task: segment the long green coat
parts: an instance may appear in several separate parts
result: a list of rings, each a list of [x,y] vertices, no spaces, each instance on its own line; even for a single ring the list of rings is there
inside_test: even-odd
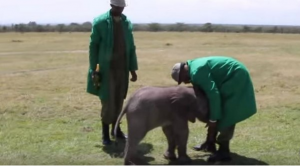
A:
[[[93,21],[92,29],[90,37],[89,52],[89,66],[87,80],[87,92],[94,95],[98,96],[102,100],[107,100],[109,96],[109,91],[108,84],[109,86],[108,78],[110,67],[110,62],[112,54],[113,48],[113,19],[109,11],[95,18]],[[127,74],[127,81],[125,82],[126,86],[126,93],[124,97],[125,98],[127,94],[128,89],[129,77],[129,71],[133,71],[138,70],[138,66],[137,62],[136,51],[134,40],[132,32],[132,25],[130,21],[126,16],[122,14],[122,21],[123,29],[125,37],[126,48],[127,70],[128,70]],[[98,62],[100,66],[100,73],[102,77],[102,81],[100,83],[100,89],[98,90],[94,87],[91,75],[96,68]]]
[[[251,79],[246,67],[241,63],[232,58],[219,56],[210,56],[187,61],[189,68],[190,75],[192,84],[201,88],[204,90],[209,100],[210,106],[210,120],[218,120],[218,129],[221,130],[246,119],[253,115],[257,112],[255,97],[255,93]]]

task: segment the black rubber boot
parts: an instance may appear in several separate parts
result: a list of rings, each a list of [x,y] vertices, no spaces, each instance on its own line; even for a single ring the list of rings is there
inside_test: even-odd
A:
[[[122,140],[123,138],[123,140],[127,139],[127,136],[121,131],[120,126],[121,125],[118,125],[117,130],[117,135],[116,136],[117,138]],[[114,137],[115,137],[114,133],[115,123],[113,123],[111,132],[111,136]]]
[[[208,162],[213,162],[224,161],[222,162],[227,161],[231,161],[232,159],[230,155],[229,142],[230,141],[219,144],[220,146],[217,152],[212,155],[208,158]]]
[[[106,124],[102,122],[102,141],[103,145],[110,145],[111,143],[110,137],[109,134],[109,125]]]

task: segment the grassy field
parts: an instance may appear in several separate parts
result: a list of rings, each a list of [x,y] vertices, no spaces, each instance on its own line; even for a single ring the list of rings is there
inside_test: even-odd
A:
[[[122,164],[123,160],[119,155],[124,147],[103,147],[101,143],[100,103],[98,98],[86,93],[86,76],[88,65],[88,51],[89,33],[30,33],[24,34],[6,33],[0,35],[0,164],[47,164],[51,165],[60,164],[64,165],[91,164]],[[198,57],[210,55],[225,55],[234,57],[245,63],[251,72],[255,86],[258,110],[258,114],[243,122],[238,124],[235,135],[231,145],[234,159],[229,164],[300,164],[300,90],[299,86],[300,76],[300,35],[274,34],[243,34],[235,33],[231,34],[215,33],[150,33],[140,32],[135,34],[139,66],[138,81],[130,84],[129,95],[138,88],[147,85],[175,85],[170,76],[171,67],[176,62]],[[169,164],[162,155],[167,145],[162,130],[158,128],[149,133],[139,146],[139,155],[147,164]],[[191,147],[203,141],[205,137],[205,124],[198,122],[190,124],[190,135],[188,145],[188,154],[194,159],[193,164],[205,164],[206,153],[192,151]],[[123,117],[122,129],[126,131],[126,122]]]

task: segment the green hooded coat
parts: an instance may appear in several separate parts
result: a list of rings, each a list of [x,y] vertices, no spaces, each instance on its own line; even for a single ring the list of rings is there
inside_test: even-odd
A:
[[[109,91],[108,84],[109,86],[109,81],[108,77],[110,68],[110,61],[112,56],[113,48],[113,19],[109,11],[95,18],[93,21],[92,29],[90,37],[89,52],[89,66],[87,80],[87,93],[98,96],[102,100],[108,100],[109,96]],[[136,51],[132,29],[132,25],[130,21],[126,16],[122,14],[121,18],[122,18],[123,31],[125,36],[127,67],[128,72],[127,73],[126,91],[124,98],[126,97],[128,89],[129,77],[129,71],[133,71],[138,70],[138,66],[137,62]],[[100,89],[98,90],[94,87],[92,79],[92,73],[96,68],[97,62],[100,66],[100,73],[102,78],[100,84]]]
[[[190,75],[192,84],[201,88],[205,91],[210,103],[210,120],[218,120],[218,130],[222,130],[248,118],[253,115],[257,112],[255,97],[255,93],[251,79],[246,67],[241,63],[232,58],[219,56],[210,56],[187,61],[189,68]]]

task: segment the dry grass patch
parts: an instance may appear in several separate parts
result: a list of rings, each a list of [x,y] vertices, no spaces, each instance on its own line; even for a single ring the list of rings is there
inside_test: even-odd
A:
[[[0,164],[122,164],[122,158],[118,157],[118,152],[123,151],[122,147],[102,147],[101,142],[100,110],[101,106],[98,98],[86,93],[86,78],[88,63],[88,50],[89,33],[27,33],[23,34],[11,33],[2,33],[0,37],[0,134]],[[225,55],[234,57],[244,62],[248,67],[252,75],[257,97],[258,113],[250,119],[239,124],[232,142],[232,148],[234,160],[231,164],[296,164],[300,162],[299,158],[300,126],[299,100],[300,102],[298,83],[300,79],[300,73],[298,69],[300,58],[300,36],[284,34],[250,34],[198,33],[151,33],[139,32],[135,33],[139,65],[138,82],[130,84],[129,95],[139,87],[150,85],[159,86],[175,85],[170,76],[170,70],[174,63],[198,57],[210,55]],[[168,164],[161,156],[166,147],[166,141],[161,129],[155,129],[148,134],[139,147],[139,153],[149,164]],[[194,164],[205,164],[203,153],[192,151],[191,147],[205,139],[205,131],[204,124],[198,122],[189,126],[191,131],[188,146],[188,152],[194,160]],[[126,120],[121,126],[126,132]],[[23,42],[11,42],[18,39]]]

